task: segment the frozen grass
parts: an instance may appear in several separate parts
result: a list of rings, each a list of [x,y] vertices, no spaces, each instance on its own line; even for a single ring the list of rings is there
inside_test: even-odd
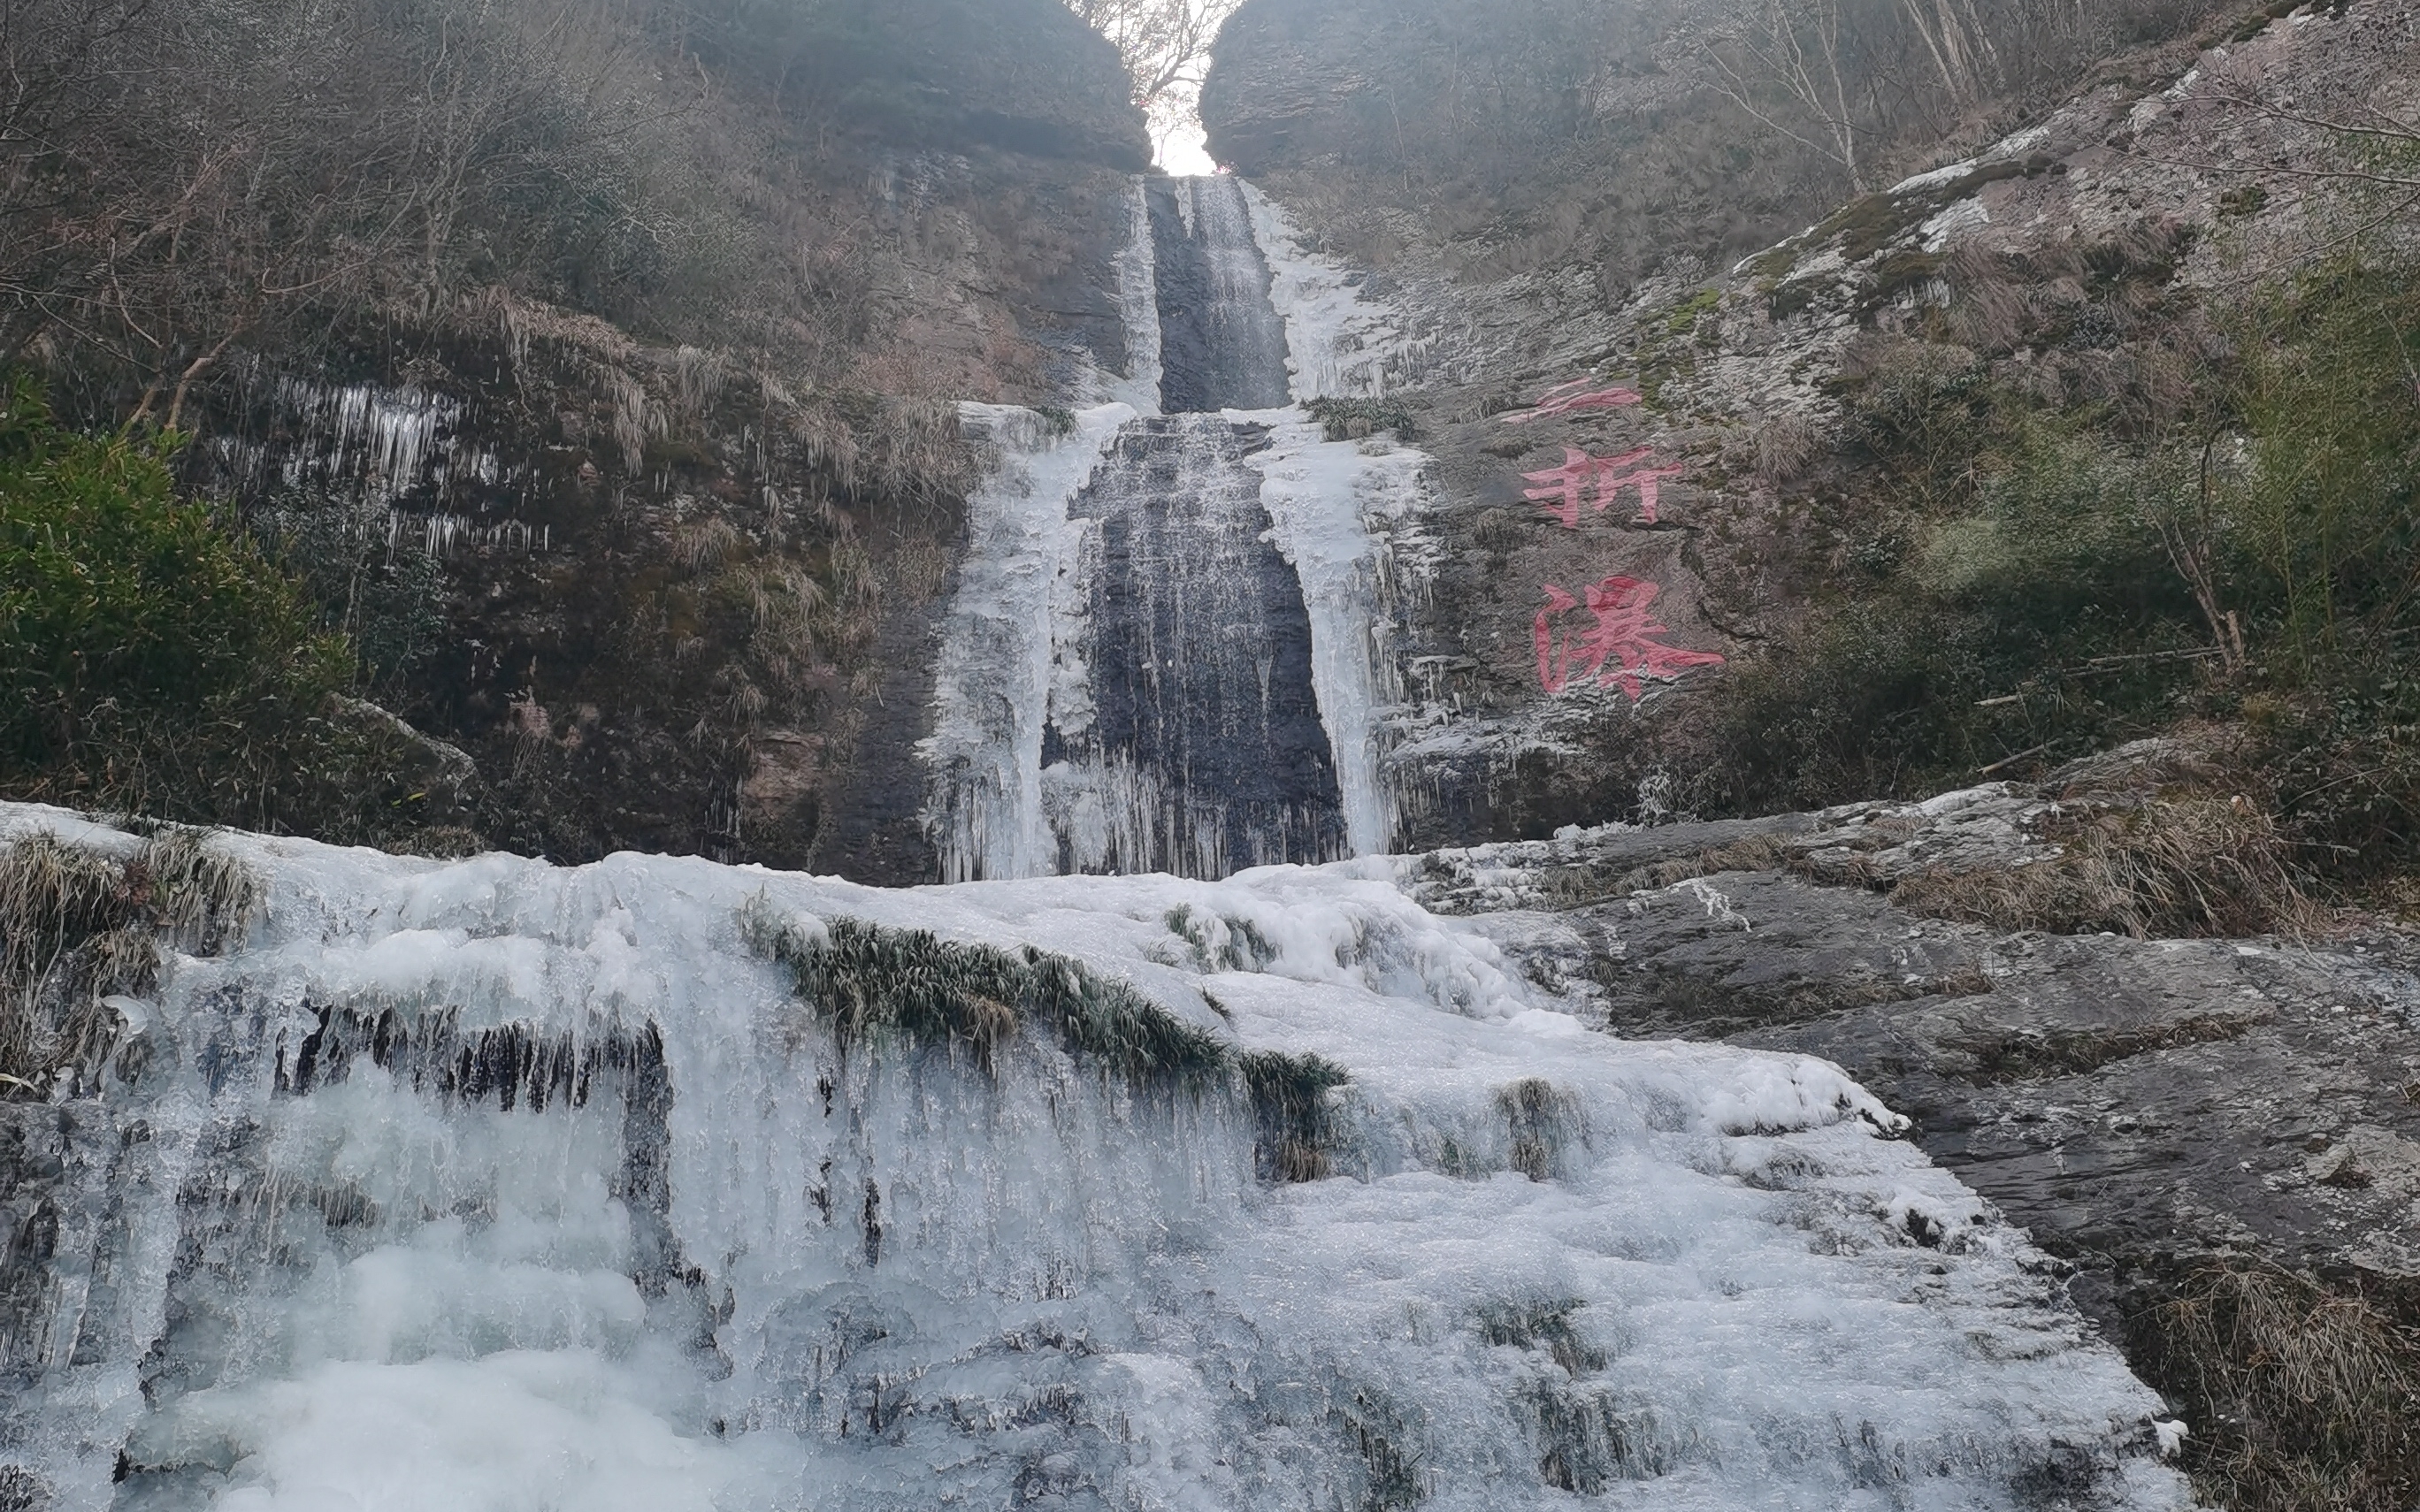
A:
[[[1199,1089],[1228,1073],[1233,1055],[1218,1039],[1171,1014],[1122,981],[1100,977],[1072,959],[1029,947],[1016,950],[944,940],[927,931],[887,928],[852,918],[834,919],[820,932],[752,903],[741,921],[751,948],[791,969],[798,995],[845,1047],[889,1038],[910,1044],[970,1044],[987,1071],[996,1071],[998,1051],[1030,1019],[1051,1027],[1067,1050],[1135,1083]]]
[[[1577,1121],[1572,1098],[1543,1078],[1528,1077],[1503,1088],[1497,1095],[1497,1105],[1508,1120],[1512,1136],[1511,1164],[1513,1170],[1539,1183],[1553,1178],[1572,1126]]]
[[[48,830],[33,831],[0,850],[0,1097],[46,1096],[65,1078],[72,1090],[84,1090],[115,1041],[116,1016],[106,997],[148,993],[160,966],[159,942],[163,935],[199,953],[215,953],[238,930],[260,899],[259,881],[240,861],[209,846],[198,829],[161,828],[126,857],[66,842]]]
[[[1345,1069],[1318,1055],[1249,1051],[1240,1057],[1241,1071],[1254,1108],[1257,1128],[1256,1165],[1263,1179],[1287,1182],[1315,1180],[1330,1173],[1326,1149],[1330,1134],[1327,1092],[1350,1080]]]
[[[1489,1345],[1544,1350],[1573,1379],[1606,1368],[1609,1359],[1604,1350],[1587,1342],[1573,1326],[1573,1315],[1587,1304],[1583,1300],[1565,1298],[1544,1302],[1503,1302],[1481,1307],[1476,1321],[1481,1338]]]
[[[1363,439],[1380,431],[1393,431],[1401,440],[1417,440],[1417,425],[1411,410],[1401,402],[1378,398],[1314,397],[1304,402],[1304,409],[1323,425],[1326,438],[1330,442]]]

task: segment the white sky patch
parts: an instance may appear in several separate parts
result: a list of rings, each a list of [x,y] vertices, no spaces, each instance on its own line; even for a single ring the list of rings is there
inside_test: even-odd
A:
[[[1210,175],[1217,171],[1217,164],[1207,150],[1206,131],[1197,115],[1188,112],[1180,119],[1155,131],[1156,165],[1162,173],[1179,177]]]

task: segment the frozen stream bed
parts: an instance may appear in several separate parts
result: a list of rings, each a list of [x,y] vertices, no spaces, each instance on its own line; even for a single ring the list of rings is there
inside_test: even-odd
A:
[[[15,1239],[0,1304],[0,1485],[62,1508],[396,1509],[1504,1509],[1592,1504],[1645,1509],[2185,1507],[2182,1481],[2158,1461],[2160,1401],[2082,1327],[2026,1242],[1895,1133],[1899,1120],[1825,1061],[1701,1045],[1615,1041],[1517,978],[1482,934],[1408,902],[1384,860],[1260,869],[1220,882],[1073,876],[892,891],[698,861],[623,856],[574,870],[499,855],[448,864],[238,835],[213,838],[262,884],[245,931],[210,958],[171,954],[153,992],[112,1002],[123,1026],[97,1095],[0,1104],[0,1136],[56,1240],[38,1271]],[[140,841],[54,810],[0,805],[0,841],[42,831],[124,860]],[[921,993],[984,1037],[848,1025],[847,1015]],[[1099,1048],[1145,1021],[1186,1062]],[[1012,977],[1076,1011],[999,1000]]]

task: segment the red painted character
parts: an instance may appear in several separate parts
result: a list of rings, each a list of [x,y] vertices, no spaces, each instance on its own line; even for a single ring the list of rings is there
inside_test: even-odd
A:
[[[1548,517],[1574,530],[1579,525],[1582,488],[1594,482],[1593,508],[1601,514],[1625,486],[1637,486],[1642,505],[1636,522],[1652,524],[1657,521],[1661,480],[1685,471],[1680,464],[1646,468],[1623,474],[1621,470],[1651,457],[1652,447],[1641,447],[1614,456],[1595,458],[1577,449],[1566,448],[1566,461],[1560,468],[1522,474],[1524,479],[1543,486],[1525,490],[1525,498],[1544,503]]]
[[[1564,635],[1559,649],[1556,633],[1560,617],[1583,602],[1554,584],[1543,585],[1549,603],[1535,617],[1533,632],[1540,679],[1549,695],[1561,693],[1572,681],[1594,674],[1599,687],[1619,686],[1635,703],[1643,696],[1643,679],[1673,680],[1691,668],[1724,663],[1719,654],[1679,649],[1662,643],[1656,638],[1668,633],[1668,627],[1650,617],[1651,606],[1661,591],[1658,584],[1622,576],[1610,576],[1585,590],[1585,606],[1595,618],[1592,628]]]
[[[1510,412],[1499,417],[1502,424],[1520,424],[1541,418],[1584,410],[1615,409],[1642,403],[1642,396],[1634,391],[1619,387],[1591,391],[1587,388],[1591,379],[1584,378],[1555,387],[1543,395],[1528,409]]]
[[[1646,468],[1621,477],[1600,478],[1598,506],[1600,513],[1623,486],[1637,486],[1640,500],[1640,511],[1636,519],[1637,523],[1653,524],[1658,521],[1660,480],[1677,475],[1685,471],[1683,465],[1672,465]]]

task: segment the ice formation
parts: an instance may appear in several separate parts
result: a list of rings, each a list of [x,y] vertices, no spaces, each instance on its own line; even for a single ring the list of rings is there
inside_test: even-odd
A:
[[[962,406],[962,424],[997,449],[1000,463],[969,502],[969,541],[936,666],[936,730],[923,746],[935,794],[926,818],[948,880],[1044,875],[1056,856],[1042,820],[1041,775],[1044,725],[1052,677],[1055,597],[1072,563],[1068,504],[1091,480],[1134,409],[1120,403],[1081,411],[1065,430],[1033,411],[992,406]]]
[[[2183,1485],[2159,1463],[2158,1400],[2077,1322],[2021,1236],[1892,1133],[1898,1121],[1824,1062],[1714,1046],[1617,1042],[1540,995],[1480,933],[1413,905],[1374,861],[1264,869],[1219,882],[1075,876],[888,891],[696,860],[621,856],[574,870],[498,855],[448,864],[233,834],[213,838],[266,883],[247,932],[213,959],[173,957],[147,1001],[127,1002],[105,1090],[95,1099],[8,1108],[57,1232],[40,1293],[0,1296],[12,1392],[0,1406],[0,1475],[39,1478],[58,1509],[1513,1509],[1594,1504],[1642,1508],[2183,1508]],[[992,1050],[868,1031],[845,1041],[763,942],[833,940],[856,922],[1040,954],[1032,968],[1124,983],[1220,1053],[1188,1079],[1142,1075],[1024,1017]],[[1273,1170],[1271,1118],[1233,1062],[1241,1051],[1326,1057],[1345,1072]],[[0,842],[47,828],[73,843],[125,853],[135,841],[51,809],[0,807]]]
[[[1270,273],[1270,298],[1284,321],[1294,392],[1297,397],[1372,397],[1402,385],[1419,373],[1434,347],[1434,334],[1415,332],[1402,315],[1383,302],[1362,297],[1362,276],[1316,253],[1281,208],[1251,184],[1236,180]]]
[[[1398,563],[1387,529],[1411,514],[1424,456],[1396,443],[1331,442],[1295,399],[1373,392],[1409,351],[1388,313],[1359,299],[1342,272],[1301,250],[1278,211],[1238,180],[1224,176],[1139,185],[1136,239],[1117,263],[1129,372],[1107,387],[1130,407],[1086,411],[1070,437],[1026,412],[969,406],[969,425],[1001,445],[1003,467],[976,498],[968,568],[949,621],[926,760],[933,779],[926,818],[947,880],[1158,871],[1212,878],[1252,865],[1383,854],[1395,834],[1381,713],[1402,700],[1385,610]]]

